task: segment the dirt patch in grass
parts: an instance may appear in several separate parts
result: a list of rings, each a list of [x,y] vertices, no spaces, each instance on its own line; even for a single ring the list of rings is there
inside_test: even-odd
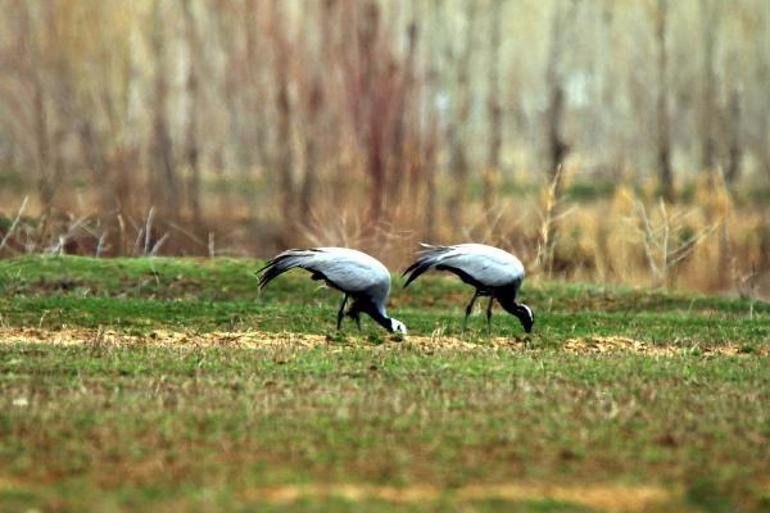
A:
[[[360,336],[341,337],[288,332],[243,331],[228,332],[190,333],[165,330],[155,330],[146,334],[138,335],[107,329],[71,328],[59,329],[0,327],[0,343],[28,343],[70,345],[86,344],[125,345],[135,345],[146,344],[164,346],[197,348],[218,346],[248,348],[307,349],[325,347],[333,351],[342,351],[349,347],[369,349],[373,351],[388,351],[402,349],[414,349],[420,351],[475,351],[496,350],[527,351],[538,350],[524,341],[502,337],[479,339],[474,341],[435,333],[430,336],[410,336],[402,341],[387,339],[381,343],[374,343]],[[747,345],[727,343],[716,346],[700,347],[697,343],[684,346],[654,344],[625,337],[613,336],[591,336],[570,339],[556,349],[576,354],[595,355],[626,354],[643,354],[652,356],[701,355],[724,355],[765,356],[770,354],[770,347],[763,344]]]
[[[246,494],[248,498],[262,500],[273,503],[289,503],[304,499],[337,497],[356,502],[368,499],[379,499],[389,502],[405,504],[439,500],[443,496],[450,495],[460,501],[475,501],[495,499],[518,502],[551,500],[570,503],[609,512],[619,512],[648,511],[655,506],[677,500],[675,494],[662,488],[653,486],[595,485],[553,485],[537,483],[488,485],[471,485],[458,488],[448,492],[443,489],[425,485],[401,487],[356,485],[351,484],[329,485],[293,485],[251,490]]]
[[[717,346],[701,346],[696,343],[687,346],[663,345],[652,344],[626,337],[614,336],[591,336],[579,338],[573,338],[566,341],[562,347],[565,351],[582,354],[640,353],[656,356],[673,356],[683,354],[707,354],[730,355],[748,354],[765,355],[769,354],[769,348],[765,346],[749,345],[740,345],[728,343]]]
[[[515,502],[556,501],[585,507],[608,513],[653,511],[665,504],[682,504],[683,492],[650,485],[639,485],[635,486],[614,484],[588,485],[559,485],[533,482],[525,483],[486,485],[470,485],[449,489],[428,485],[390,486],[359,484],[323,484],[279,485],[270,487],[241,490],[238,495],[242,499],[282,506],[305,500],[319,500],[339,498],[352,502],[363,502],[374,499],[400,505],[436,502],[448,497],[459,503],[492,500],[501,500]],[[0,479],[0,491],[30,489],[19,482]]]

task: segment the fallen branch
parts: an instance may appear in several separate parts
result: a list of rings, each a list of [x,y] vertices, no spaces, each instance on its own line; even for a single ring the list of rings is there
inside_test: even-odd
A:
[[[29,197],[26,195],[20,207],[14,220],[0,243],[0,252],[5,248],[8,241],[16,229],[25,210],[28,202]]]

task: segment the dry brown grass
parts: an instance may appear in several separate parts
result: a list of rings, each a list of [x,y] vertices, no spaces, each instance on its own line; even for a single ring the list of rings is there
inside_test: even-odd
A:
[[[770,241],[770,222],[766,208],[744,204],[738,207],[722,181],[714,183],[704,179],[697,182],[693,201],[689,203],[666,204],[656,199],[653,193],[635,192],[630,184],[620,185],[611,199],[578,206],[561,220],[561,237],[555,248],[554,267],[561,267],[568,279],[650,286],[666,286],[704,291],[737,291],[748,276],[758,277],[767,274],[770,266],[766,250]]]
[[[41,208],[33,198],[25,206],[26,217],[14,221],[21,201],[3,197],[9,226],[4,234],[0,225],[1,255],[8,256],[30,251],[102,255],[188,254],[211,255],[230,254],[266,257],[288,246],[341,245],[357,247],[375,254],[396,273],[409,263],[420,241],[451,243],[466,241],[487,242],[513,251],[524,261],[531,279],[550,277],[574,281],[625,284],[635,286],[663,286],[708,292],[724,292],[753,297],[770,297],[770,212],[765,205],[747,199],[748,191],[732,193],[718,177],[704,177],[693,182],[689,200],[668,204],[657,199],[654,181],[638,185],[630,181],[619,184],[611,196],[579,203],[568,193],[578,171],[570,169],[564,171],[565,195],[556,199],[552,185],[541,184],[541,194],[523,195],[498,194],[491,211],[485,210],[477,197],[464,208],[462,226],[453,226],[446,210],[446,194],[451,185],[444,179],[438,185],[433,229],[426,229],[426,192],[420,188],[404,192],[404,198],[386,198],[387,217],[376,224],[369,224],[362,208],[363,184],[355,178],[338,193],[328,193],[333,183],[319,182],[325,188],[303,226],[283,224],[273,196],[269,191],[258,192],[258,208],[251,212],[241,200],[226,201],[222,194],[211,192],[203,204],[207,234],[184,218],[170,223],[149,207],[134,215],[93,212],[88,207],[98,195],[96,191],[61,192],[60,209],[71,208],[71,213],[40,217]],[[538,189],[538,185],[524,181],[505,184]]]
[[[90,345],[100,349],[129,345],[152,345],[191,349],[216,346],[255,349],[268,349],[303,350],[321,347],[333,352],[340,352],[351,346],[335,341],[330,341],[327,336],[293,332],[239,331],[217,331],[209,333],[195,334],[166,330],[155,330],[146,335],[130,335],[107,329],[67,328],[54,330],[26,327],[2,327],[0,331],[0,344],[16,343],[66,345]],[[596,335],[569,339],[558,350],[578,355],[638,354],[659,357],[670,357],[692,353],[695,349],[704,354],[731,356],[743,354],[740,345],[728,342],[712,347],[686,347],[670,345],[656,345],[626,337]],[[480,341],[472,341],[457,337],[435,333],[430,336],[410,336],[402,342],[392,340],[382,344],[374,344],[352,339],[348,342],[357,348],[380,352],[396,351],[408,348],[424,352],[444,351],[461,352],[474,352],[504,349],[518,352],[531,351],[527,344],[504,337],[494,337]],[[753,350],[751,356],[762,356],[770,354],[770,348],[762,345]]]
[[[670,491],[660,487],[648,486],[626,486],[614,484],[600,485],[552,485],[545,483],[530,482],[493,485],[472,485],[460,487],[453,491],[453,495],[460,501],[499,499],[516,502],[521,501],[547,500],[562,501],[577,504],[607,512],[624,512],[647,511],[651,508],[671,500],[676,496]],[[419,503],[426,501],[437,501],[447,492],[433,486],[419,485],[404,487],[382,486],[367,486],[347,484],[332,484],[328,485],[291,485],[245,491],[247,498],[282,504],[295,502],[301,499],[339,497],[351,501],[360,501],[374,498],[399,504]]]

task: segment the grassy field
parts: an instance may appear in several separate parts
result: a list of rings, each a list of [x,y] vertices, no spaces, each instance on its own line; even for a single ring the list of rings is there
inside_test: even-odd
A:
[[[477,312],[466,335],[459,334],[462,311],[472,292],[456,280],[428,275],[405,292],[396,284],[389,312],[407,324],[411,336],[397,342],[366,319],[360,335],[349,323],[341,335],[332,330],[340,296],[295,272],[279,279],[258,295],[253,274],[259,262],[236,260],[25,258],[0,262],[0,511],[453,511],[584,512],[589,511],[714,512],[770,511],[770,304],[732,299],[581,285],[526,283],[521,298],[537,311],[534,334],[525,337],[516,320],[497,309],[491,338],[486,335],[484,316]]]

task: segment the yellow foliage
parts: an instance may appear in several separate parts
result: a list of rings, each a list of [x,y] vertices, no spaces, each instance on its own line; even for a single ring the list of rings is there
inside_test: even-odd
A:
[[[613,196],[611,211],[613,215],[629,216],[633,211],[635,200],[635,195],[632,188],[623,182],[622,184],[618,185]]]

